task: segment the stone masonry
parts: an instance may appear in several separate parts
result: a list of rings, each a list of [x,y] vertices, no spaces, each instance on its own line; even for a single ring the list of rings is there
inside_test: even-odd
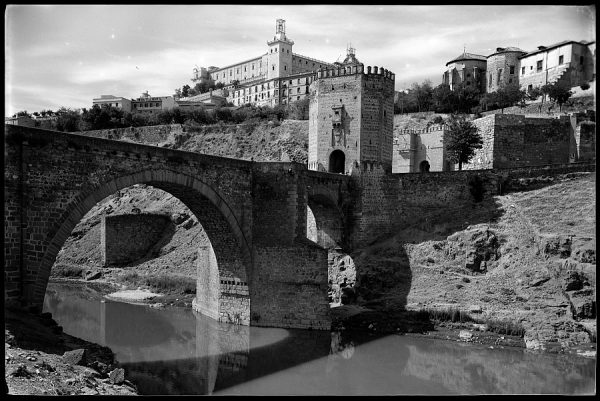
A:
[[[562,116],[558,119],[548,118],[528,117],[521,115],[494,114],[473,121],[482,136],[483,142],[483,148],[477,150],[470,163],[462,165],[464,169],[512,168],[518,167],[568,163],[571,157],[571,147],[575,140],[573,130],[568,116]]]
[[[101,247],[103,266],[115,265],[120,265],[135,261],[145,256],[162,236],[170,220],[168,216],[151,214],[127,214],[123,215],[114,215],[102,216],[101,227]]]
[[[595,164],[562,164],[553,169],[549,166],[407,174],[391,174],[388,163],[365,162],[350,175],[336,174],[308,170],[305,165],[284,162],[258,163],[97,138],[17,126],[5,126],[5,302],[17,302],[41,310],[49,275],[56,256],[76,224],[96,203],[123,188],[142,183],[165,190],[185,203],[206,230],[211,246],[199,248],[198,285],[194,308],[216,319],[242,324],[296,328],[329,329],[331,322],[327,295],[328,279],[328,247],[334,245],[347,254],[411,224],[435,220],[437,216],[450,214],[500,193],[518,177],[574,171],[595,171]],[[316,229],[308,233],[307,210],[313,211]],[[521,134],[530,142],[540,137],[536,130]]]
[[[308,168],[312,170],[339,173],[349,173],[363,165],[377,162],[385,164],[390,172],[392,163],[394,74],[382,67],[365,67],[361,64],[354,64],[318,71],[316,80],[310,86]]]

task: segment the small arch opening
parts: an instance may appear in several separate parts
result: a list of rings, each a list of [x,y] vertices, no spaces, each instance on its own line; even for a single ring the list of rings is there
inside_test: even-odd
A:
[[[338,149],[333,151],[330,156],[329,163],[329,172],[334,173],[344,173],[345,169],[345,156],[344,152]]]
[[[422,172],[429,172],[430,170],[430,165],[428,161],[424,160],[419,165],[419,171]]]

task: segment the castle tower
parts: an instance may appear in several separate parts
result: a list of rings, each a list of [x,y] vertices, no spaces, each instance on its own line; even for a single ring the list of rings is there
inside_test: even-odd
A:
[[[286,37],[285,30],[285,20],[281,19],[276,19],[276,32],[273,40],[267,42],[269,48],[266,57],[267,80],[280,77],[284,77],[290,75],[292,71],[292,47],[294,43]]]
[[[486,90],[488,93],[497,91],[501,87],[511,84],[519,84],[519,72],[520,66],[519,57],[527,53],[516,47],[499,48],[498,47],[495,52],[487,57],[486,67],[487,71],[487,85]]]
[[[374,165],[379,165],[391,173],[393,140],[393,110],[395,74],[381,67],[366,67],[356,59],[353,48],[349,47],[346,63],[319,71],[315,80],[310,87],[309,122],[309,142],[308,169],[336,173],[350,173],[358,169],[363,170],[372,169]]]

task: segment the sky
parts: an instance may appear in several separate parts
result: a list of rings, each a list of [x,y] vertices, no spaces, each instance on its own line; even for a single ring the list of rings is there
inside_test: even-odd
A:
[[[425,6],[403,5],[284,5],[226,5],[8,5],[5,9],[5,117],[23,110],[30,112],[66,107],[75,109],[92,107],[92,98],[108,95],[136,98],[146,91],[152,96],[170,96],[185,84],[191,85],[192,69],[196,66],[225,66],[262,55],[268,50],[266,42],[274,36],[276,18],[286,20],[286,36],[295,42],[292,52],[327,62],[343,61],[348,44],[355,48],[357,58],[366,66],[381,66],[395,73],[397,91],[429,79],[434,86],[439,84],[447,62],[466,51],[487,56],[498,47],[516,46],[526,51],[565,40],[595,40],[596,12],[594,6],[541,6],[435,5]]]

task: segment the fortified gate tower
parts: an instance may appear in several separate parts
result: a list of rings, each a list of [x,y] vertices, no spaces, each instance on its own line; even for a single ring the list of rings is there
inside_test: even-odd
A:
[[[346,59],[332,68],[319,70],[315,80],[310,87],[308,168],[313,170],[347,174],[360,168],[362,170],[372,169],[374,165],[380,164],[385,171],[391,172],[393,141],[393,111],[395,74],[381,67],[366,67],[356,59],[354,49],[349,47]]]

